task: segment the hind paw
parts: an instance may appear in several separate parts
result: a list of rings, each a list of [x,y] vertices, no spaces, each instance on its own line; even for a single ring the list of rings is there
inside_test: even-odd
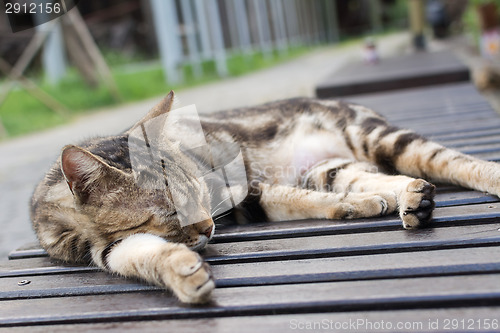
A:
[[[387,192],[377,193],[352,193],[346,197],[346,199],[344,203],[339,204],[332,208],[328,218],[337,219],[349,219],[369,217],[382,216],[394,212],[397,206],[397,199],[394,192]]]
[[[399,206],[400,216],[403,222],[403,227],[406,229],[413,229],[427,224],[432,219],[432,212],[435,206],[434,200],[433,200],[435,192],[435,186],[422,179],[416,179],[409,183],[405,192],[401,194]]]

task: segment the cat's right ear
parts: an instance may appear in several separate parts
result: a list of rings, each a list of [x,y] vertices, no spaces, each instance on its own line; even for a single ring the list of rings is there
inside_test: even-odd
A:
[[[61,156],[61,169],[67,183],[72,193],[83,203],[87,201],[91,193],[95,192],[95,189],[107,182],[106,180],[113,172],[112,168],[99,158],[86,150],[76,146],[70,145],[64,147]],[[117,169],[115,173],[119,172]]]
[[[165,114],[170,111],[174,103],[175,95],[172,89],[166,97],[165,97],[147,113],[148,114],[135,124],[132,128],[127,131],[127,133],[130,133],[138,127],[150,120]]]

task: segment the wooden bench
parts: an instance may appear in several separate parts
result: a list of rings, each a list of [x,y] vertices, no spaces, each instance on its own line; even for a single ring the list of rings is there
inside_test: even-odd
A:
[[[500,200],[485,193],[444,185],[438,186],[433,228],[411,231],[403,230],[398,216],[350,221],[307,220],[272,223],[258,223],[220,228],[202,256],[212,265],[217,284],[212,303],[202,306],[188,306],[180,303],[167,291],[101,272],[95,268],[63,265],[52,260],[37,246],[11,252],[9,260],[0,262],[0,327],[10,327],[9,331],[85,331],[103,329],[116,330],[227,332],[278,332],[306,330],[401,331],[406,328],[425,332],[450,328],[498,329],[500,312]],[[398,125],[414,128],[440,142],[480,157],[495,160],[500,159],[500,118],[470,84],[451,84],[443,86],[356,97],[350,100],[374,107]]]
[[[317,97],[322,98],[340,97],[352,95],[371,93],[451,83],[469,81],[469,68],[450,51],[430,52],[420,52],[402,56],[384,59],[377,65],[368,65],[357,62],[349,64],[331,75],[317,86],[316,91]]]

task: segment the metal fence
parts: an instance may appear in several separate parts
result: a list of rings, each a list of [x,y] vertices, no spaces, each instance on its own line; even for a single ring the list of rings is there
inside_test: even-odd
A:
[[[214,62],[217,74],[222,77],[228,75],[227,57],[236,52],[249,55],[256,52],[261,53],[268,59],[275,53],[284,54],[291,48],[303,45],[337,42],[347,26],[353,34],[358,35],[362,32],[382,30],[382,12],[385,2],[380,0],[158,0],[137,0],[150,10],[152,21],[156,35],[157,44],[166,79],[171,85],[183,81],[183,66],[189,65],[195,77],[203,76],[203,62],[209,60]],[[65,62],[57,60],[64,47],[64,39],[52,33],[49,39],[53,41],[44,47],[44,59],[49,60],[43,65],[50,82],[57,82],[65,73]],[[357,5],[354,11],[351,4]]]
[[[226,62],[227,54],[233,52],[247,53],[262,52],[265,57],[270,57],[273,52],[286,53],[289,47],[319,43],[333,43],[339,40],[339,32],[335,0],[150,0],[161,59],[169,83],[176,83],[182,81],[182,65],[188,63],[192,65],[194,75],[202,75],[201,61],[209,59],[214,60],[218,75],[225,77],[228,73]],[[364,1],[369,7],[379,1]]]

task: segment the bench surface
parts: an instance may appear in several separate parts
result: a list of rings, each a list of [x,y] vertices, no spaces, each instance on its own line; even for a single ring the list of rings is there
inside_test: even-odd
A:
[[[441,51],[439,52],[420,52],[392,58],[384,59],[376,65],[369,65],[356,62],[349,64],[330,76],[316,87],[316,95],[320,98],[327,98],[371,93],[442,84],[469,81],[469,68],[450,51]]]
[[[433,228],[411,231],[403,230],[397,216],[349,221],[308,220],[221,227],[202,255],[212,266],[217,285],[212,303],[202,306],[187,306],[180,303],[169,292],[131,280],[104,273],[93,267],[63,265],[52,260],[37,246],[17,250],[11,253],[10,260],[0,262],[0,327],[9,327],[9,331],[62,331],[115,330],[227,332],[286,331],[312,328],[375,330],[399,331],[411,324],[414,331],[444,330],[448,327],[483,329],[494,328],[500,317],[500,203],[498,198],[487,194],[441,184],[437,190]],[[494,160],[500,159],[500,118],[470,84],[451,84],[443,86],[356,97],[349,100],[375,108],[397,125],[412,128],[443,144],[479,157]]]

